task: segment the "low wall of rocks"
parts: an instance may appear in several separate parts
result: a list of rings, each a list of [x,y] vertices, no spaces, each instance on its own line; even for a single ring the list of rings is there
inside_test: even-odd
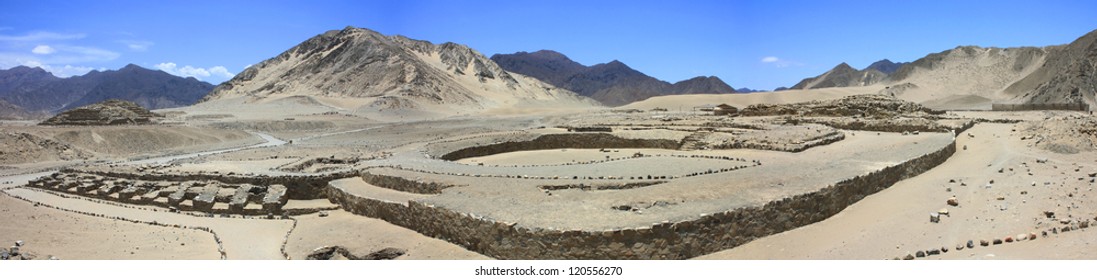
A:
[[[507,142],[466,148],[457,150],[440,156],[441,159],[453,161],[465,158],[528,150],[542,150],[572,148],[576,149],[619,148],[642,148],[665,149],[677,149],[682,145],[679,141],[663,139],[627,139],[604,133],[573,133],[569,134],[553,134],[543,135],[529,141]]]
[[[809,118],[800,121],[805,122],[825,125],[839,129],[863,131],[890,132],[895,133],[921,131],[922,132],[949,132],[954,129],[958,130],[960,128],[944,125],[928,119],[908,119],[904,120],[882,119],[856,119],[858,120],[842,119]],[[970,127],[975,122],[970,122],[964,126]]]
[[[735,141],[725,144],[712,145],[712,149],[745,149],[768,150],[789,152],[798,153],[814,147],[828,145],[838,141],[844,140],[846,134],[836,131],[801,143],[772,143],[761,141]]]
[[[1083,103],[1058,103],[1054,104],[1048,103],[1042,104],[991,104],[992,111],[1021,111],[1044,110],[1061,110],[1084,111],[1088,111],[1089,109],[1087,104]]]
[[[69,169],[62,169],[61,172],[87,173],[101,176],[148,181],[172,181],[176,182],[189,181],[217,181],[222,183],[235,185],[246,184],[263,186],[278,185],[283,185],[287,187],[287,195],[288,199],[305,200],[323,198],[322,191],[330,181],[357,176],[358,171],[351,171],[317,175],[297,176],[292,175],[282,176],[258,176],[252,177],[215,174],[140,174],[121,172]]]
[[[718,213],[704,214],[693,220],[658,223],[645,227],[606,231],[561,230],[522,227],[414,201],[407,204],[381,201],[355,196],[333,186],[324,189],[325,196],[334,203],[355,214],[378,218],[432,237],[439,238],[489,256],[502,259],[686,259],[735,247],[752,240],[817,222],[836,214],[848,206],[901,180],[924,172],[944,162],[956,151],[954,142],[939,150],[875,172],[845,180],[813,192],[769,202],[761,206],[740,208]]]
[[[358,174],[365,182],[375,186],[406,192],[424,194],[439,194],[444,189],[456,186],[455,185],[443,184],[435,182],[420,182],[407,179],[401,177],[375,174],[363,171]]]

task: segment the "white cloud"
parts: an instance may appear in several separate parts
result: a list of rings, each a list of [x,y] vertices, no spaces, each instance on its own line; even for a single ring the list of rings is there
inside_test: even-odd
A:
[[[803,66],[803,64],[798,62],[791,61],[779,58],[775,56],[766,56],[761,59],[761,63],[772,65],[776,67],[781,68],[792,66]]]
[[[37,67],[51,73],[56,76],[64,78],[79,75],[83,75],[93,70],[97,70],[95,67],[66,65],[62,66],[53,66],[39,62],[41,61],[33,60],[24,60],[15,65],[10,65],[12,66],[21,65],[29,67]],[[103,68],[99,68],[98,70],[103,71]],[[6,69],[9,66],[4,65]]]
[[[172,62],[166,62],[154,65],[156,68],[173,75],[184,77],[193,77],[197,79],[205,81],[210,79],[215,80],[222,80],[230,78],[234,76],[234,74],[230,72],[223,66],[215,66],[207,68],[195,67],[188,65],[181,67]]]
[[[56,52],[56,49],[53,48],[47,45],[39,45],[32,49],[32,53],[37,54],[41,54],[45,55],[46,54],[50,54]]]
[[[0,41],[7,42],[34,42],[39,41],[62,40],[68,40],[84,38],[87,35],[78,33],[74,34],[67,34],[48,32],[35,32],[20,36],[0,35]]]
[[[136,51],[147,51],[149,47],[153,46],[155,43],[147,41],[129,40],[121,40],[117,42],[124,44],[131,50]]]
[[[94,47],[73,44],[87,35],[79,33],[60,33],[40,31],[16,35],[0,34],[0,67],[8,68],[21,65],[31,67],[38,67],[60,77],[68,77],[76,75],[82,75],[93,70],[105,70],[104,68],[87,66],[115,60],[121,55],[116,52]]]
[[[118,58],[120,54],[116,52],[92,47],[61,45],[57,45],[53,48],[57,51],[43,61],[50,64],[71,64],[93,62],[100,62],[111,61]]]

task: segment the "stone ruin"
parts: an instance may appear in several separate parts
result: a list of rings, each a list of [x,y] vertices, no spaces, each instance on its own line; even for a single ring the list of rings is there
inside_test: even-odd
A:
[[[165,181],[146,181],[75,172],[59,172],[30,182],[27,186],[48,190],[120,202],[129,204],[158,206],[187,211],[197,211],[220,214],[243,214],[247,215],[282,214],[286,211],[282,208],[289,200],[288,189],[285,185],[275,184],[264,186],[249,184],[229,184],[212,180]],[[297,209],[298,212],[308,210]]]
[[[99,103],[88,105],[67,111],[61,113],[39,124],[42,125],[117,125],[148,124],[163,116],[152,112],[140,106],[133,102],[115,99],[111,99]]]
[[[872,94],[850,96],[835,100],[814,101],[790,104],[761,104],[751,105],[738,112],[742,116],[769,116],[788,115],[830,117],[855,117],[888,118],[903,115],[918,115],[922,116],[943,114],[943,112],[926,108],[919,104],[899,99],[888,95]]]

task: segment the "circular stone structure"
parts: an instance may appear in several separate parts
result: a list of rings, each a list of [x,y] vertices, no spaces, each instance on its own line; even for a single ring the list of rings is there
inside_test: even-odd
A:
[[[598,132],[569,132],[559,129],[544,129],[437,141],[407,149],[388,158],[368,163],[359,177],[333,181],[326,196],[353,213],[380,218],[494,257],[528,259],[682,259],[733,247],[753,239],[822,220],[863,197],[945,161],[955,149],[952,133],[852,133],[819,131],[818,144],[797,152],[749,149],[703,150],[681,150],[698,132],[670,130]],[[411,191],[430,187],[433,191]]]

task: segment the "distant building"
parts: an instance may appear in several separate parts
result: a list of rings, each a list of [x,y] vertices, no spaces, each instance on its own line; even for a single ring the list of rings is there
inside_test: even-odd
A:
[[[705,105],[694,106],[693,109],[695,111],[702,111],[709,112],[714,111],[717,106],[718,105],[712,104],[703,104]]]
[[[739,109],[733,106],[726,104],[721,104],[716,106],[711,110],[715,113],[713,114],[719,116],[722,115],[737,115]]]

